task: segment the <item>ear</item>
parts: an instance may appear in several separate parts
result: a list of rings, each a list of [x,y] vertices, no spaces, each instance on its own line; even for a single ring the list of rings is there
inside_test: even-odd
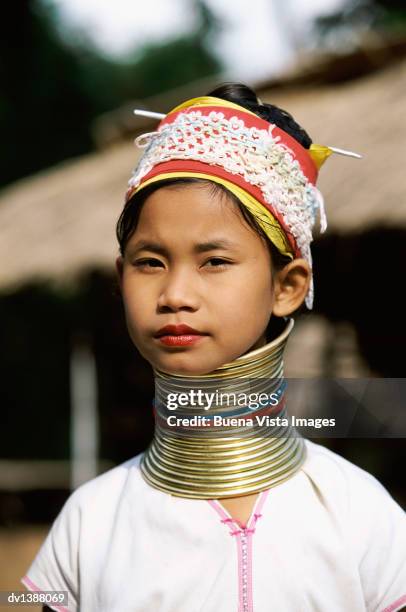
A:
[[[123,268],[123,258],[121,255],[117,257],[115,264],[118,283],[119,283],[120,291],[122,291]]]
[[[272,311],[275,316],[281,317],[289,315],[298,309],[304,301],[309,288],[312,271],[306,259],[298,258],[289,263],[280,271],[277,274],[274,285],[274,302]]]

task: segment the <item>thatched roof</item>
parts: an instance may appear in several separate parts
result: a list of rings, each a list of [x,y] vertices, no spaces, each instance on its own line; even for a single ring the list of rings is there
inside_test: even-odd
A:
[[[112,267],[117,250],[114,230],[122,205],[127,181],[135,160],[135,151],[132,143],[125,143],[119,147],[66,162],[50,170],[20,181],[3,192],[0,198],[0,225],[1,229],[0,256],[2,263],[0,267],[0,286],[10,285],[27,279],[50,278],[63,283],[86,266]]]
[[[406,139],[406,59],[383,71],[356,80],[333,86],[289,91],[267,90],[261,97],[285,108],[306,128],[314,142],[351,150],[363,154],[363,159],[359,160],[332,154],[321,169],[318,184],[325,198],[329,228],[342,232],[358,231],[377,224],[406,225],[406,176],[404,172],[404,154]]]
[[[404,170],[404,147],[406,132],[406,60],[388,68],[361,78],[338,84],[267,88],[260,92],[261,98],[286,108],[309,132],[314,141],[356,151],[364,155],[362,161],[335,155],[331,157],[321,171],[319,185],[325,196],[329,230],[357,231],[374,224],[406,225],[406,174]],[[115,224],[122,206],[126,184],[138,154],[132,143],[126,141],[106,150],[64,163],[52,169],[21,181],[3,191],[0,197],[0,225],[1,229],[0,254],[0,287],[36,277],[45,277],[64,281],[85,267],[93,265],[111,268],[116,255]]]

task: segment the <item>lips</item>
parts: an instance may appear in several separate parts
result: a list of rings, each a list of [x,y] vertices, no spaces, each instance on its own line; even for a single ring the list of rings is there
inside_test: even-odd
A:
[[[188,335],[186,336],[208,335],[187,325],[183,324],[179,324],[177,325],[167,325],[158,330],[154,337],[158,338],[164,336],[183,336]]]
[[[184,324],[179,324],[177,325],[168,325],[161,328],[155,335],[159,342],[159,343],[168,347],[185,347],[194,345],[203,341],[203,338],[209,335]]]

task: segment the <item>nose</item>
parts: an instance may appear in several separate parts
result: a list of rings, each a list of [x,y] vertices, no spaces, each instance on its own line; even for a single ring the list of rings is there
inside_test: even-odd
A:
[[[159,312],[175,312],[180,310],[184,310],[192,312],[198,310],[200,303],[200,299],[191,275],[184,270],[171,271],[166,277],[158,299],[158,308]]]

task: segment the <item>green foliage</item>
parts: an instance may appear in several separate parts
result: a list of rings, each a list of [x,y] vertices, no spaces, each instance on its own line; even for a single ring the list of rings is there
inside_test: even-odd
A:
[[[392,32],[397,31],[406,31],[406,8],[404,0],[347,0],[342,9],[333,13],[320,17],[315,20],[316,31],[322,41],[331,35],[366,27],[378,30],[384,30]]]
[[[123,70],[124,81],[130,95],[130,87],[134,95],[139,98],[148,97],[204,77],[217,72],[219,68],[218,62],[208,55],[202,44],[193,37],[184,37],[162,45],[149,45],[144,48],[139,60],[126,70]]]
[[[0,28],[0,71],[1,79],[0,102],[0,125],[3,154],[0,169],[0,186],[67,158],[87,152],[92,148],[91,122],[99,114],[117,107],[128,99],[145,97],[218,72],[221,65],[208,49],[207,41],[218,26],[210,11],[201,0],[196,1],[199,19],[196,31],[163,44],[149,44],[128,60],[120,62],[103,57],[84,39],[72,37],[70,45],[59,35],[59,16],[49,3],[45,5],[38,0],[21,0],[4,5]]]

